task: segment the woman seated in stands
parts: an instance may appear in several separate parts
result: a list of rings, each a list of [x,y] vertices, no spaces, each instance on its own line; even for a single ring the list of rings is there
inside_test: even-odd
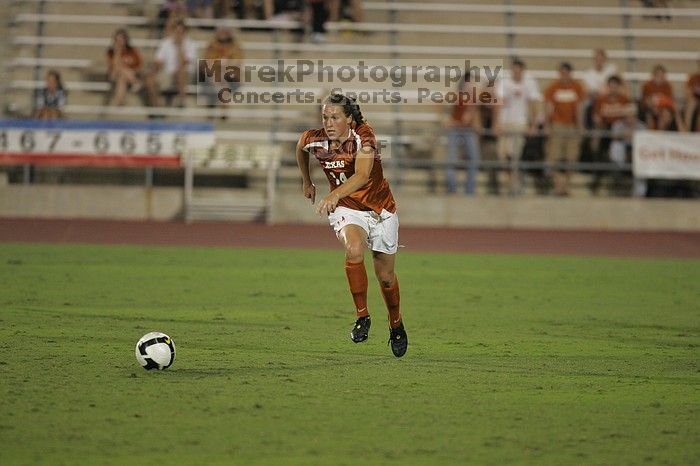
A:
[[[232,93],[236,91],[240,85],[240,67],[243,57],[243,52],[238,42],[231,31],[226,28],[220,28],[215,32],[214,36],[208,44],[204,54],[204,59],[209,61],[218,60],[225,60],[223,66],[232,66],[235,76],[232,76],[233,80],[226,82],[216,82],[211,78],[206,75],[204,68],[204,62],[200,62],[200,82],[204,83],[204,92],[207,98],[207,103],[209,107],[213,107],[217,106],[217,102],[223,104],[218,98],[218,92],[224,87],[228,88]]]
[[[40,90],[37,96],[36,109],[34,117],[40,119],[57,119],[65,117],[63,110],[66,103],[66,94],[61,79],[60,73],[55,70],[48,70],[46,77],[46,87]]]
[[[139,74],[143,65],[143,61],[140,53],[135,47],[131,46],[128,34],[125,29],[119,29],[114,33],[112,45],[107,52],[108,78],[112,85],[113,92],[110,105],[123,105],[126,97],[127,89],[135,92],[139,92],[142,86]]]

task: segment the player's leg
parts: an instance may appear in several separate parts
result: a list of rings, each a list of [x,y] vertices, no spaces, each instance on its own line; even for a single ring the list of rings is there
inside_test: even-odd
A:
[[[395,259],[398,248],[398,241],[399,219],[397,214],[384,211],[379,215],[375,215],[370,223],[368,242],[373,255],[373,261],[375,274],[379,282],[381,291],[387,308],[390,332],[389,340],[393,354],[397,357],[401,357],[407,352],[408,340],[400,309],[400,299],[399,282],[395,272]]]
[[[401,357],[406,353],[408,345],[408,340],[400,310],[400,298],[399,281],[394,271],[395,255],[376,251],[373,251],[375,273],[379,281],[382,294],[387,308],[390,331],[389,340],[393,354],[397,357]]]
[[[395,258],[395,254],[389,254],[377,251],[373,251],[373,258],[375,274],[380,284],[381,291],[387,308],[390,328],[395,328],[399,326],[401,322],[399,285],[397,277],[394,270]]]
[[[364,342],[367,338],[371,323],[367,306],[367,298],[368,282],[366,270],[364,262],[364,252],[367,241],[367,234],[363,228],[358,225],[352,224],[348,224],[339,231],[338,237],[345,249],[345,270],[350,290],[356,310],[356,315],[357,319],[351,332],[351,339],[356,343]]]

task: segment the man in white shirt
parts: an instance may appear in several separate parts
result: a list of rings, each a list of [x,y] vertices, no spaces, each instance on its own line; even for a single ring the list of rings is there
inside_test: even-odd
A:
[[[174,26],[173,34],[163,40],[155,54],[153,66],[146,79],[146,87],[150,104],[154,106],[161,106],[160,91],[168,89],[176,89],[178,94],[178,106],[184,106],[187,84],[194,81],[197,61],[197,51],[196,44],[186,34],[186,26],[182,20],[178,20]]]
[[[581,79],[585,86],[589,96],[593,101],[597,95],[605,93],[608,78],[617,74],[617,68],[615,64],[607,61],[607,55],[604,49],[596,49],[593,53],[593,67],[584,72]]]
[[[525,75],[525,64],[516,58],[512,63],[511,74],[503,79],[501,86],[497,86],[498,92],[497,96],[502,104],[497,110],[494,130],[498,138],[497,154],[501,162],[517,161],[521,157],[525,141],[526,134],[536,134],[538,109],[542,99],[542,95],[535,80]],[[517,191],[516,177],[511,177],[510,170],[503,170],[503,184],[508,187],[511,194]]]

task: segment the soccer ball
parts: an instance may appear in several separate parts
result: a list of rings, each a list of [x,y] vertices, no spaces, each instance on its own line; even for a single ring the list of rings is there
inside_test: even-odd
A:
[[[140,338],[136,345],[135,352],[136,359],[144,369],[149,370],[155,369],[162,370],[171,366],[175,358],[175,348],[174,341],[166,334],[159,332],[150,332]]]

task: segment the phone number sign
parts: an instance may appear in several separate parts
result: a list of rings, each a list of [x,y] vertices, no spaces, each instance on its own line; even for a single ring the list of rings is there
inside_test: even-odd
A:
[[[215,141],[212,124],[165,123],[97,122],[23,120],[0,120],[0,164],[72,165],[91,166],[146,166],[175,167],[180,166],[181,156],[189,149],[212,147]]]

